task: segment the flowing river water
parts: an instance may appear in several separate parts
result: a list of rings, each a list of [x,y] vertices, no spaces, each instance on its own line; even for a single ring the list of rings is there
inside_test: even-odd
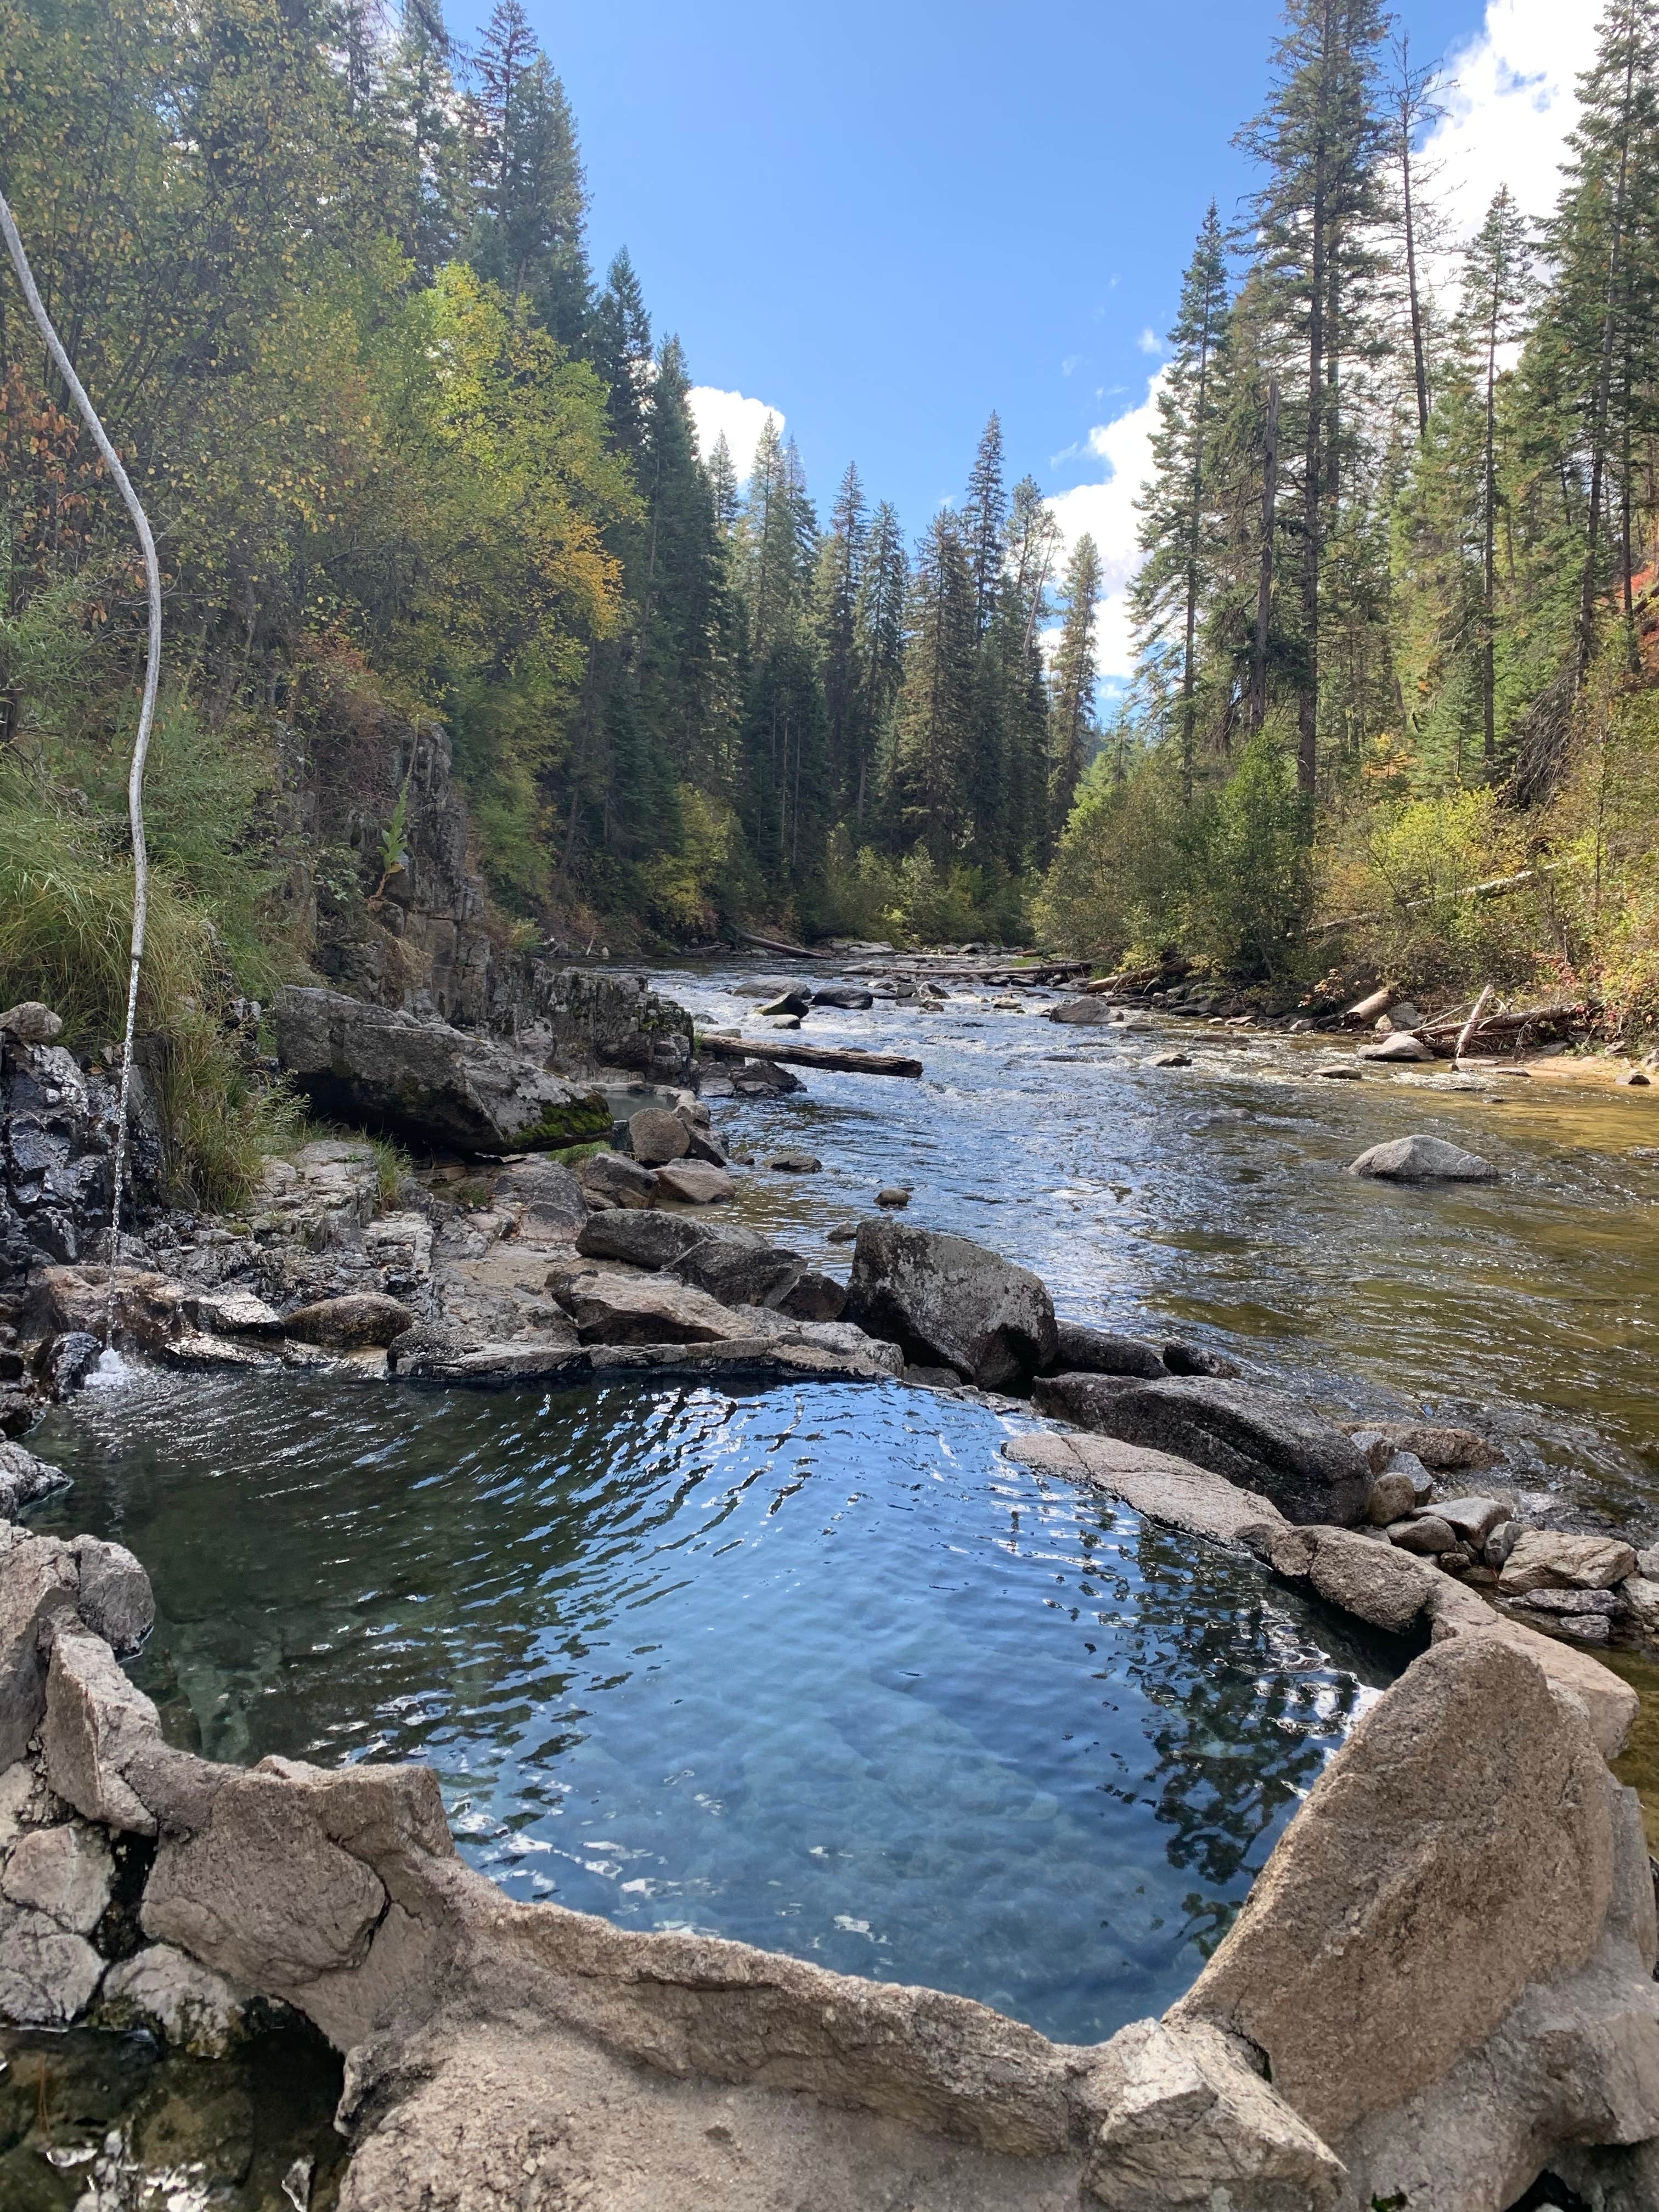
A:
[[[733,1391],[675,1384],[476,1395],[317,1377],[138,1374],[63,1407],[29,1442],[75,1477],[33,1523],[119,1537],[150,1568],[159,1624],[135,1670],[174,1739],[222,1759],[421,1758],[437,1769],[461,1850],[507,1888],[646,1927],[690,1926],[793,1952],[837,1969],[959,1990],[1069,2040],[1092,2041],[1177,1996],[1219,1938],[1285,1821],[1351,1724],[1406,1658],[1227,1554],[1003,1461],[999,1447],[1022,1417],[899,1385]],[[921,1083],[808,1073],[806,1093],[716,1109],[727,1140],[757,1163],[739,1179],[742,1218],[839,1272],[849,1255],[829,1232],[858,1219],[884,1183],[913,1186],[908,1219],[968,1235],[1038,1270],[1070,1318],[1206,1343],[1338,1413],[1427,1409],[1481,1427],[1510,1455],[1507,1480],[1561,1513],[1649,1535],[1659,1523],[1659,1402],[1650,1355],[1658,1306],[1659,1108],[1650,1097],[1494,1077],[1462,1091],[1394,1075],[1338,1085],[1310,1073],[1327,1048],[1183,1024],[1123,1030],[1060,1026],[963,992],[940,1012],[814,1012],[802,1040],[908,1050],[926,1064]],[[316,2204],[332,2195],[326,2068],[272,2058],[294,2111],[264,2161],[238,2136],[229,2203],[272,2206],[278,2148],[319,2157]],[[1418,1128],[1481,1151],[1502,1174],[1489,1186],[1395,1189],[1342,1172],[1366,1146]],[[765,1035],[752,1000],[732,994],[752,967],[653,977],[707,1021]],[[74,2175],[43,2163],[35,2119],[9,2154],[0,2095],[0,2181],[28,2170],[31,2204],[72,2204]],[[65,2096],[114,2114],[119,2068],[62,2051],[52,2081]],[[146,2075],[133,2111],[196,2111],[199,2093]],[[811,1176],[760,1165],[785,1145],[821,1158]],[[1153,1067],[1175,1033],[1194,1065]],[[39,2055],[14,2039],[13,2084]]]

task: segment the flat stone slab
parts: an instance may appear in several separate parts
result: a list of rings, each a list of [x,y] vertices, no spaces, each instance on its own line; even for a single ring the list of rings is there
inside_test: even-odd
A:
[[[1012,1438],[1003,1446],[1003,1455],[1012,1462],[1091,1486],[1119,1498],[1152,1522],[1220,1541],[1237,1543],[1246,1528],[1289,1526],[1277,1507],[1257,1492],[1245,1489],[1175,1455],[1104,1437],[1036,1434]]]

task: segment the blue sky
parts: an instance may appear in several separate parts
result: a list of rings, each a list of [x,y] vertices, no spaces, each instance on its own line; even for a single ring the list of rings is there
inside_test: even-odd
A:
[[[958,496],[988,410],[1000,413],[1010,478],[1029,471],[1054,495],[1066,527],[1095,529],[1119,585],[1133,556],[1133,481],[1144,459],[1146,392],[1195,231],[1212,194],[1231,216],[1251,179],[1231,137],[1261,101],[1278,10],[1266,0],[1111,0],[1022,8],[981,0],[842,0],[837,6],[763,8],[739,0],[570,9],[525,1],[574,105],[592,197],[591,246],[599,264],[625,242],[639,271],[657,332],[678,331],[710,421],[754,432],[763,404],[777,410],[797,440],[822,514],[849,458],[856,459],[869,494],[893,498],[913,533],[941,500]],[[1447,128],[1448,191],[1474,210],[1511,167],[1547,180],[1596,7],[1581,0],[1398,0],[1415,57],[1455,52],[1457,112]],[[1109,611],[1102,627],[1106,659],[1124,660],[1122,626]]]

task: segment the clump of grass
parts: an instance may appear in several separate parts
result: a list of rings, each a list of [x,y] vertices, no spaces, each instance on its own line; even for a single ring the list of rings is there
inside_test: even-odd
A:
[[[65,1044],[107,1054],[124,1032],[132,911],[132,870],[121,826],[100,818],[70,793],[13,769],[0,776],[0,1006],[40,999],[63,1017]],[[137,1028],[161,1120],[171,1194],[179,1203],[216,1209],[236,1204],[256,1181],[261,1162],[296,1112],[285,1091],[253,1085],[224,1026],[222,1010],[237,987],[211,913],[164,864],[152,868],[148,931],[138,998]]]
[[[398,1204],[404,1182],[413,1175],[413,1161],[409,1153],[392,1139],[377,1135],[369,1139],[377,1174],[377,1200],[381,1207],[389,1208]]]

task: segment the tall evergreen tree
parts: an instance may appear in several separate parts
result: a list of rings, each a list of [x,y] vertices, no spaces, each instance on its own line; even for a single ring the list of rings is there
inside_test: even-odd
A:
[[[729,533],[736,523],[740,507],[740,484],[726,434],[722,429],[717,435],[707,465],[714,504],[716,520],[722,532]]]
[[[861,832],[876,799],[879,762],[892,752],[894,721],[902,677],[906,649],[905,617],[909,590],[908,562],[901,525],[895,507],[884,501],[875,510],[867,532],[856,611],[857,653],[865,692],[854,726],[860,747],[857,759],[848,763],[852,821]]]
[[[1284,31],[1273,57],[1273,82],[1267,107],[1241,135],[1241,143],[1267,168],[1267,181],[1255,198],[1259,258],[1302,349],[1301,614],[1303,666],[1297,688],[1297,782],[1306,795],[1315,790],[1318,766],[1321,592],[1326,552],[1334,529],[1342,459],[1341,362],[1363,343],[1364,289],[1376,272],[1372,240],[1382,212],[1378,170],[1385,141],[1378,97],[1377,55],[1384,27],[1380,0],[1286,0]]]
[[[1098,678],[1095,618],[1102,586],[1101,564],[1093,539],[1086,532],[1077,539],[1066,568],[1063,587],[1064,611],[1051,679],[1050,756],[1051,817],[1057,832],[1069,814],[1087,760],[1095,728],[1095,697]]]
[[[890,794],[894,820],[903,844],[924,843],[936,866],[945,866],[958,850],[969,827],[964,790],[975,664],[975,609],[971,571],[957,517],[942,508],[922,538],[914,566],[903,678],[897,708]]]
[[[538,46],[520,0],[496,0],[473,67],[477,80],[477,209],[471,258],[480,274],[498,283],[513,300],[526,299],[544,326],[567,348],[579,345],[586,327],[591,285],[584,236],[587,199],[571,111],[562,83]]]
[[[977,450],[962,515],[961,528],[974,592],[975,634],[982,639],[995,611],[1000,589],[1006,505],[1002,475],[1003,444],[999,416],[994,410],[988,419]]]
[[[1224,369],[1229,294],[1226,243],[1215,203],[1211,203],[1183,282],[1176,321],[1170,335],[1170,357],[1158,395],[1158,425],[1152,440],[1153,475],[1140,501],[1142,561],[1130,602],[1141,641],[1143,665],[1168,702],[1176,721],[1183,796],[1191,801],[1199,714],[1198,623],[1207,581],[1205,568],[1206,525],[1211,506],[1217,398]]]
[[[859,655],[858,608],[863,578],[866,526],[864,495],[855,465],[848,465],[831,510],[830,526],[820,544],[816,588],[817,635],[827,717],[832,792],[837,813],[844,815],[855,804],[859,768],[866,750],[860,725],[866,704],[866,688]]]

